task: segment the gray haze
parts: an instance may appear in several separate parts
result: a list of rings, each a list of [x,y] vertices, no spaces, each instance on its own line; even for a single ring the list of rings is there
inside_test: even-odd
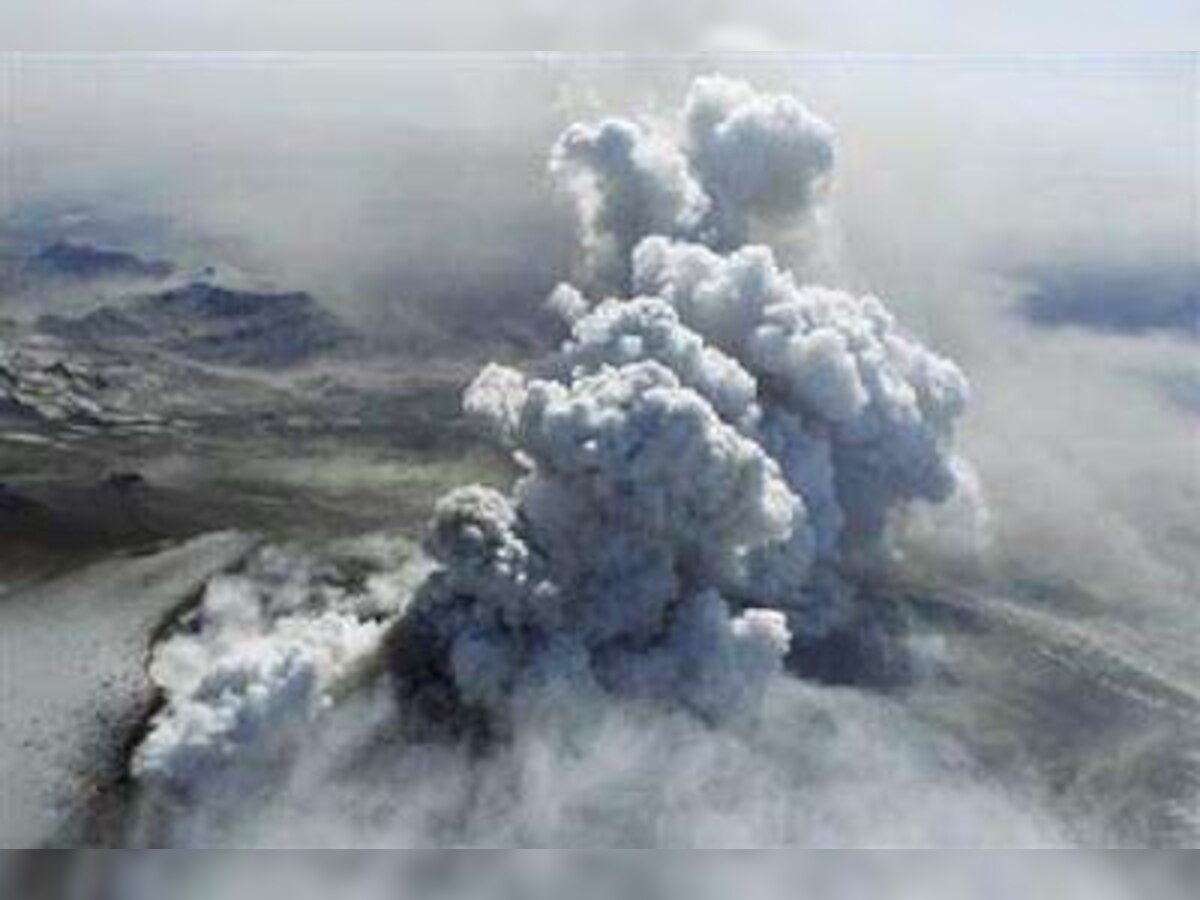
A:
[[[252,5],[231,0],[68,0],[51,4],[33,0],[9,0],[4,11],[2,38],[8,48],[31,50],[256,50],[269,47],[285,50],[622,50],[693,50],[700,47],[746,50],[782,48],[899,52],[1083,51],[1092,52],[1192,49],[1200,20],[1194,4],[1184,0],[1145,0],[1137,4],[1116,0],[1022,0],[973,6],[968,17],[954,0],[918,0],[901,4],[884,0],[694,0],[685,4],[664,0],[449,0],[433,7],[380,0],[257,0]]]

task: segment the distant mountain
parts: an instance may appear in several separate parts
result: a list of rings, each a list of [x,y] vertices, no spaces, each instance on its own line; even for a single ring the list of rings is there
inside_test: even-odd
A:
[[[1025,274],[1031,286],[1020,299],[1020,312],[1030,321],[1043,326],[1074,326],[1109,332],[1136,333],[1165,330],[1200,338],[1200,269],[1193,267],[1163,269],[1079,269],[1063,268]]]
[[[293,365],[343,347],[355,339],[353,332],[305,291],[281,293],[235,290],[205,282],[194,283],[143,296],[119,305],[107,305],[77,317],[46,315],[37,320],[38,330],[69,341],[111,349],[158,349],[207,363],[259,367],[279,367]]]
[[[146,260],[126,251],[98,247],[87,243],[68,241],[57,241],[46,246],[28,260],[27,271],[32,274],[81,281],[109,278],[163,279],[170,276],[174,270],[170,263],[159,260]]]
[[[142,409],[144,405],[125,377],[107,371],[95,361],[85,359],[64,347],[46,343],[45,339],[27,338],[0,341],[0,424],[11,427],[69,426],[73,427],[156,428],[162,424],[160,418]]]

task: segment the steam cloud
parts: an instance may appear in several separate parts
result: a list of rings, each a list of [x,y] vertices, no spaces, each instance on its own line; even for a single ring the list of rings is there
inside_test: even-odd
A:
[[[298,729],[329,705],[334,691],[377,649],[385,631],[384,622],[398,612],[411,571],[402,566],[398,548],[381,541],[353,548],[357,564],[371,566],[375,573],[358,585],[349,584],[333,559],[318,559],[293,549],[264,547],[239,573],[218,577],[208,584],[199,605],[179,631],[158,647],[150,672],[170,701],[155,718],[134,759],[134,772],[144,779],[187,790],[220,773],[237,754],[283,752]]]

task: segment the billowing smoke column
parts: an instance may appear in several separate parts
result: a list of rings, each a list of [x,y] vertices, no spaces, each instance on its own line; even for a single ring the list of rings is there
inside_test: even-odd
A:
[[[794,637],[801,651],[847,619],[854,598],[844,576],[851,562],[880,550],[890,512],[909,500],[945,500],[956,486],[951,430],[966,401],[967,384],[957,368],[903,334],[879,300],[797,283],[764,246],[743,246],[752,225],[809,217],[833,166],[831,130],[790,97],[765,96],[726,78],[701,78],[689,92],[678,139],[620,119],[569,127],[553,149],[550,170],[576,203],[586,256],[597,282],[627,287],[631,296],[593,302],[572,286],[559,287],[550,302],[571,324],[570,336],[539,378],[493,364],[468,389],[465,405],[526,469],[510,496],[479,486],[456,491],[439,503],[429,548],[439,566],[418,592],[393,633],[392,656],[404,703],[441,716],[477,709],[492,723],[538,706],[521,699],[577,692],[681,705],[713,722],[753,714],[765,684],[780,669]]]
[[[685,710],[707,723],[752,724],[767,686],[786,663],[805,672],[804,658],[859,626],[869,606],[853,590],[855,566],[884,550],[889,515],[912,500],[945,500],[954,489],[958,468],[949,444],[968,389],[959,369],[904,335],[878,299],[797,283],[766,247],[743,243],[756,227],[811,217],[832,161],[830,130],[791,98],[765,96],[725,79],[700,79],[689,94],[677,138],[619,120],[570,127],[555,146],[550,168],[577,206],[593,283],[620,283],[624,295],[595,301],[565,284],[549,300],[570,326],[570,335],[534,378],[497,364],[486,367],[466,392],[465,407],[525,469],[510,494],[478,486],[457,490],[439,502],[427,547],[433,561],[408,559],[398,548],[354,546],[349,560],[266,549],[241,572],[214,581],[186,626],[157,649],[152,673],[168,697],[133,762],[147,782],[236,799],[291,753],[307,726],[382,653],[398,690],[404,721],[504,733],[553,710],[599,709],[589,701],[619,698],[645,709]]]
[[[660,134],[647,126],[621,119],[609,119],[597,124],[574,124],[564,132],[551,151],[551,174],[572,197],[581,221],[584,252],[596,282],[622,289],[627,286],[631,252],[643,237],[655,235],[698,241],[726,251],[747,241],[753,224],[773,226],[793,224],[809,216],[823,193],[832,171],[834,156],[832,130],[791,96],[759,94],[743,83],[717,76],[697,79],[687,97],[676,136]]]

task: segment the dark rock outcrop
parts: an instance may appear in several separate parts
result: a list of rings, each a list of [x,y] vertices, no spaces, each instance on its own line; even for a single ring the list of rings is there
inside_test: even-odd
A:
[[[58,241],[48,245],[30,259],[27,269],[34,275],[54,277],[82,281],[104,278],[133,278],[162,279],[171,275],[174,269],[170,263],[159,260],[145,260],[129,252],[99,247],[90,244],[70,241]]]

